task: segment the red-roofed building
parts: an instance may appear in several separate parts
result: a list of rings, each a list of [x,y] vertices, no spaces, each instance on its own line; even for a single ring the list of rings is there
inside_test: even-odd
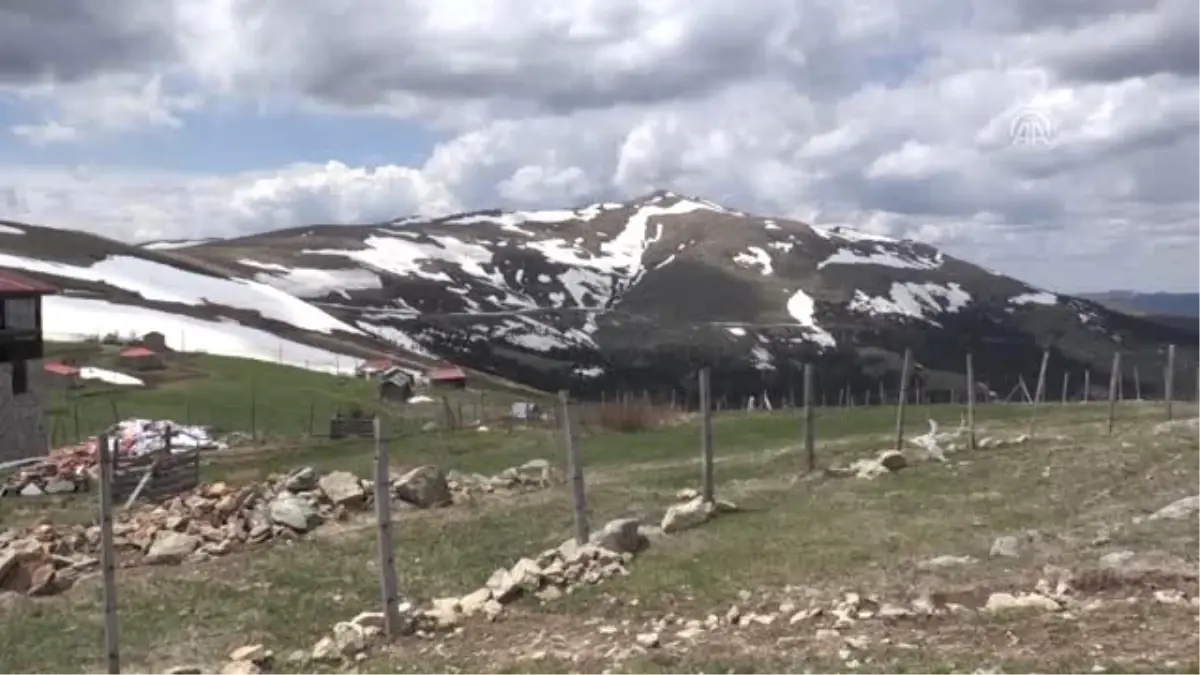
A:
[[[42,297],[59,291],[53,285],[6,270],[0,270],[0,462],[43,455],[46,449],[45,421],[43,407],[46,378],[41,362],[44,354],[42,322]]]
[[[120,351],[119,356],[125,366],[131,368],[138,370],[153,370],[165,368],[165,362],[162,355],[144,346],[133,346]]]
[[[464,370],[457,366],[450,365],[431,369],[427,372],[427,378],[434,387],[465,388],[467,381],[467,376]]]

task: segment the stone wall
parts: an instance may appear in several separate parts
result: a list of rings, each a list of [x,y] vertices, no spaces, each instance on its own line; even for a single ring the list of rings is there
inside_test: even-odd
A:
[[[27,364],[28,374],[28,393],[16,396],[12,395],[12,363],[0,363],[0,462],[44,455],[48,451],[46,423],[43,405],[47,381],[42,360],[28,360]]]

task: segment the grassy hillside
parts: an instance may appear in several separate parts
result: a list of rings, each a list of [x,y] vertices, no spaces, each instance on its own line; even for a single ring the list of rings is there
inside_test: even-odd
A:
[[[1196,490],[1195,432],[1156,432],[1163,410],[1153,405],[1124,405],[1115,437],[1102,434],[1103,405],[1044,406],[1036,442],[953,456],[948,464],[922,463],[873,481],[805,475],[795,413],[720,415],[715,428],[717,494],[739,504],[743,511],[678,535],[660,536],[632,564],[630,574],[552,601],[517,601],[496,623],[468,619],[461,634],[403,638],[358,666],[358,672],[973,672],[1196,672],[1194,609],[1155,601],[1152,592],[1175,583],[1156,576],[1149,587],[1089,575],[1102,555],[1127,550],[1196,568],[1195,520],[1134,524],[1134,519]],[[263,641],[279,658],[312,645],[336,621],[377,606],[375,531],[366,516],[288,545],[267,546],[198,565],[119,570],[122,659],[126,669],[149,672],[189,663],[216,670],[232,647]],[[401,591],[418,602],[478,588],[496,567],[556,544],[572,531],[569,488],[562,486],[513,498],[495,496],[433,512],[396,511],[396,559]],[[636,516],[656,522],[678,489],[697,485],[698,426],[690,422],[642,434],[594,434],[583,445],[590,517],[596,526],[615,516]],[[16,672],[93,672],[103,666],[99,585],[93,579],[57,598],[15,600],[0,609],[0,669]],[[509,433],[463,433],[393,446],[393,466],[435,460],[448,468],[488,471],[540,456],[561,466],[561,445],[548,430]],[[818,453],[821,465],[844,464],[888,445],[890,409],[821,410]],[[1027,591],[1055,568],[1076,572],[1078,602],[1069,612],[989,614],[978,607],[994,591]],[[834,630],[828,608],[850,591],[906,606],[916,597],[951,598],[961,609],[931,617],[884,620],[862,616]],[[1026,431],[1027,406],[981,407],[981,434],[1010,437]],[[774,617],[771,622],[704,630],[688,640],[676,637],[685,620],[726,616],[732,607]],[[278,454],[225,458],[210,468],[268,471],[284,466]],[[1018,557],[988,557],[993,538],[1037,529],[1040,540],[1022,543]],[[363,470],[361,449],[288,459]],[[946,406],[911,410],[909,434],[920,433],[928,416],[954,423],[960,410]],[[924,567],[933,556],[970,556],[971,562],[942,568]],[[827,614],[793,625],[788,613],[824,605]],[[637,649],[634,634],[660,631],[661,647]],[[278,672],[310,672],[314,666],[281,663]]]
[[[93,434],[117,420],[132,417],[173,420],[180,423],[210,425],[220,432],[240,432],[267,441],[285,441],[327,433],[330,415],[360,410],[368,414],[378,413],[390,428],[419,427],[443,413],[442,396],[446,397],[456,415],[461,406],[465,419],[498,415],[517,394],[490,386],[487,381],[472,382],[467,390],[423,392],[437,398],[437,402],[407,405],[379,400],[376,382],[326,374],[267,362],[194,353],[173,353],[166,357],[166,368],[155,371],[134,371],[116,357],[121,347],[89,343],[47,343],[48,359],[71,359],[77,364],[109,369],[143,379],[147,386],[119,386],[87,379],[79,389],[56,386],[47,410],[55,445]]]

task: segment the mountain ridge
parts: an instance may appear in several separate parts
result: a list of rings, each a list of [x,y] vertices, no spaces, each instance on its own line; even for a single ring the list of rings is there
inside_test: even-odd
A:
[[[543,389],[569,388],[585,395],[615,389],[692,390],[696,365],[714,365],[726,395],[791,391],[803,361],[820,360],[821,389],[875,390],[880,379],[894,376],[898,355],[909,346],[932,388],[960,388],[966,350],[974,350],[980,379],[998,391],[1035,374],[1042,347],[1050,343],[1056,353],[1051,376],[1070,370],[1104,373],[1117,346],[1145,372],[1161,371],[1163,344],[1176,342],[1184,362],[1194,362],[1195,332],[1115,312],[1094,301],[1050,292],[962,260],[921,242],[893,239],[845,228],[812,226],[800,221],[747,214],[700,198],[657,190],[634,200],[537,211],[482,210],[429,219],[410,217],[370,224],[301,226],[229,239],[127,244],[66,231],[12,223],[0,231],[0,264],[65,285],[72,294],[196,315],[203,311],[219,322],[236,321],[302,344],[342,345],[357,354],[395,352],[417,364],[448,360]],[[284,305],[311,323],[285,325],[279,314]],[[164,287],[179,283],[208,288],[204,293],[164,292]],[[123,281],[106,284],[92,268],[99,266]],[[198,275],[219,281],[177,280],[175,274]],[[122,266],[150,266],[134,276],[120,271]]]

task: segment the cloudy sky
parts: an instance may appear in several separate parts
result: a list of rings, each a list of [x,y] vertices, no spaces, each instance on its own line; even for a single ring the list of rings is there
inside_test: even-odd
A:
[[[1196,0],[355,0],[0,0],[0,218],[84,229],[127,240],[232,235],[315,222],[358,222],[478,208],[564,206],[631,196],[662,187],[699,195],[739,209],[920,239],[1037,284],[1071,292],[1114,288],[1198,290],[1198,13]]]

